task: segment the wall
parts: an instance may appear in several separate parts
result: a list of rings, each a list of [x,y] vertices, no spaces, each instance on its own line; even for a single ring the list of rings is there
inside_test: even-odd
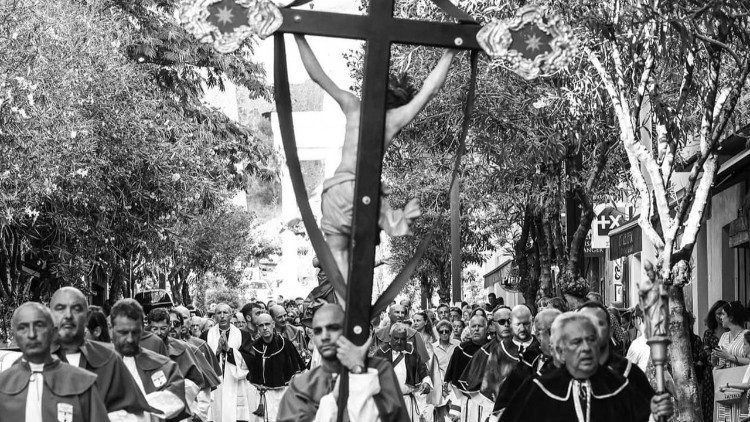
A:
[[[741,185],[737,184],[713,196],[711,202],[710,219],[703,224],[706,232],[706,240],[705,249],[697,253],[707,255],[706,266],[707,301],[698,308],[698,319],[704,318],[709,306],[719,299],[730,300],[736,300],[736,280],[734,260],[734,251],[728,247],[728,234],[724,227],[737,218],[737,211],[741,202]]]

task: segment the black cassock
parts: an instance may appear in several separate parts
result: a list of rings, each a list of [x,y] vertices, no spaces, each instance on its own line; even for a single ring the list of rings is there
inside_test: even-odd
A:
[[[534,360],[530,366],[517,364],[499,388],[493,412],[496,412],[507,407],[513,397],[527,379],[533,377],[539,377],[551,372],[556,369],[551,357],[539,354]]]
[[[648,422],[650,415],[650,401],[630,384],[626,378],[606,367],[601,367],[589,380],[590,396],[590,411],[587,413],[585,403],[580,406],[582,418],[578,414],[573,396],[580,393],[576,383],[564,366],[538,378],[533,377],[526,380],[503,413],[499,422],[523,422],[534,421],[559,422]]]
[[[292,376],[302,371],[305,364],[291,341],[289,341],[275,333],[270,343],[266,343],[261,337],[252,343],[252,351],[250,356],[246,356],[249,372],[247,379],[254,384],[272,388],[282,387],[288,383]]]
[[[446,370],[445,381],[450,383],[463,390],[466,390],[466,386],[459,383],[462,374],[473,356],[481,347],[471,341],[466,341],[457,346],[454,350]]]

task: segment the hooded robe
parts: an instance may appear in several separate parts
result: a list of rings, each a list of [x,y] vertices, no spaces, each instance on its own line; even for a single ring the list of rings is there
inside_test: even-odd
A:
[[[43,422],[54,422],[62,420],[68,422],[99,422],[108,421],[108,415],[96,384],[97,376],[88,371],[74,367],[54,358],[53,362],[45,364],[42,373],[43,386],[41,400],[41,412]],[[29,383],[32,374],[29,364],[24,361],[19,361],[10,368],[0,374],[0,413],[2,420],[15,421],[26,421],[26,407]]]

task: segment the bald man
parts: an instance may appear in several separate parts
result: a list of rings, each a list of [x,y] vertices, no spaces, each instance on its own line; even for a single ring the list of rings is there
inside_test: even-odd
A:
[[[367,359],[367,352],[371,340],[361,346],[355,346],[343,335],[344,313],[341,307],[335,304],[325,304],[316,311],[311,322],[313,333],[312,341],[320,352],[322,359],[321,365],[294,377],[282,399],[276,422],[292,422],[327,421],[336,420],[338,383],[334,380],[343,368],[349,372],[349,397],[347,409],[348,420],[360,422],[409,422],[408,415],[392,366],[384,360],[376,357]]]
[[[472,359],[487,341],[487,331],[488,323],[487,318],[481,315],[477,314],[469,320],[469,339],[455,348],[449,362],[445,376],[445,381],[450,383],[453,391],[450,395],[450,413],[455,417],[459,415],[465,415],[469,407],[471,396],[470,392],[467,391],[465,383],[461,380],[461,376]]]
[[[273,318],[268,314],[262,313],[256,319],[256,327],[260,337],[253,342],[251,353],[248,360],[249,373],[247,378],[259,391],[262,398],[260,407],[254,413],[254,421],[263,422],[275,422],[281,399],[292,376],[302,371],[305,363],[291,342],[277,333],[275,329],[276,324]]]
[[[97,375],[96,385],[107,409],[111,413],[123,410],[132,414],[139,414],[153,410],[150,406],[120,357],[114,350],[112,345],[84,339],[88,306],[86,297],[78,289],[71,287],[63,287],[52,295],[50,305],[53,321],[57,330],[57,344],[52,346],[52,353],[65,362],[93,373]]]
[[[0,374],[0,413],[2,420],[34,422],[61,420],[68,422],[99,422],[108,420],[107,412],[96,385],[97,376],[90,372],[64,363],[51,354],[52,341],[56,330],[49,310],[40,304],[33,302],[28,302],[23,304],[14,311],[11,322],[13,328],[15,340],[21,350],[23,358],[9,369]]]
[[[309,357],[309,352],[307,342],[303,330],[288,323],[288,312],[282,305],[274,305],[269,310],[270,315],[274,320],[276,332],[287,340],[291,342],[299,354],[303,359],[306,362]]]
[[[388,315],[389,319],[388,324],[383,327],[379,328],[375,331],[375,342],[370,354],[374,355],[378,347],[386,345],[390,343],[390,329],[392,324],[405,321],[407,310],[403,305],[397,304],[393,304],[389,309]],[[420,356],[424,362],[429,362],[430,357],[423,339],[417,333],[413,328],[407,326],[407,339],[414,349]]]
[[[508,375],[518,365],[532,367],[534,360],[540,352],[538,340],[531,334],[531,311],[526,305],[517,305],[510,311],[510,323],[512,336],[504,339],[495,339],[483,346],[472,358],[460,378],[460,383],[465,386],[465,391],[472,396],[472,403],[476,405],[471,411],[479,415],[480,420],[484,420],[492,413],[498,390],[500,386]]]
[[[222,372],[221,376],[222,382],[214,392],[214,400],[211,407],[211,413],[214,422],[223,422],[250,421],[251,413],[258,406],[253,396],[249,395],[250,387],[246,378],[248,374],[248,368],[243,354],[245,350],[242,346],[249,341],[249,334],[242,331],[230,323],[231,319],[234,314],[230,306],[224,303],[218,303],[215,308],[215,316],[217,324],[202,334],[202,338],[208,345],[219,361]]]
[[[553,356],[553,349],[550,341],[551,329],[553,322],[562,312],[554,308],[550,308],[539,311],[534,320],[534,326],[537,338],[539,342],[541,352],[532,362],[532,366],[522,365],[517,364],[499,388],[493,411],[497,415],[510,403],[511,399],[521,386],[526,384],[527,379],[541,376],[550,372],[556,368]]]

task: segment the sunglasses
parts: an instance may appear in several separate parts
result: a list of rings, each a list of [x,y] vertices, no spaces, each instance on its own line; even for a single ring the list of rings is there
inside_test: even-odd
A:
[[[443,330],[439,330],[438,332],[441,334],[449,334],[453,331],[452,330],[448,330],[447,329]]]
[[[503,325],[510,324],[510,319],[498,319],[497,322],[499,325]]]
[[[180,327],[182,325],[178,320],[175,320],[171,321],[172,328],[173,327]]]

